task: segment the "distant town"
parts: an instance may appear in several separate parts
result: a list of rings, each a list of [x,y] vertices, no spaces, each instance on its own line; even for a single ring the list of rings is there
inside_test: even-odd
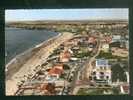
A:
[[[83,21],[32,21],[14,22],[6,23],[6,27],[22,28],[32,30],[47,30],[61,33],[59,35],[45,42],[40,46],[36,47],[32,56],[25,58],[16,60],[7,65],[6,70],[6,95],[15,95],[19,96],[28,95],[120,95],[129,94],[129,66],[128,62],[129,58],[129,39],[128,20],[93,20],[89,21],[85,20]],[[12,70],[15,66],[16,69],[13,74]]]

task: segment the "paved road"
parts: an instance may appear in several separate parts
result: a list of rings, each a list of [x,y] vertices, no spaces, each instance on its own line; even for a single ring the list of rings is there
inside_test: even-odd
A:
[[[71,83],[71,89],[70,93],[73,93],[74,87],[75,89],[76,82],[78,79],[79,73],[81,68],[83,64],[84,63],[81,63],[76,70],[73,77],[74,77]]]
[[[90,60],[87,67],[86,68],[86,73],[85,73],[87,78],[89,78],[89,77],[91,73],[93,68],[92,63],[99,54],[100,53],[101,43],[99,39],[98,41],[98,48],[96,54],[91,58],[90,59]]]
[[[85,62],[85,63],[81,70],[79,70],[80,68],[75,72],[75,77],[72,84],[73,84],[72,87],[72,93],[73,95],[77,93],[77,91],[81,88],[77,87],[76,86],[76,82],[78,78],[77,79],[78,75],[79,77],[78,72],[83,70],[83,73],[82,74],[86,75],[84,77],[90,78],[89,77],[92,71],[93,67],[92,65],[91,65],[93,61],[94,61],[96,56],[98,56],[100,52],[101,44],[100,39],[98,39],[97,49],[98,48],[96,51],[97,51],[95,55]]]

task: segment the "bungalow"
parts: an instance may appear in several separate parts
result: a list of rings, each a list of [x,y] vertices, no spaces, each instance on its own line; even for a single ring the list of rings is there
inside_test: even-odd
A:
[[[58,79],[63,72],[63,64],[58,64],[56,65],[50,69],[46,78],[48,80]]]
[[[55,94],[55,84],[53,83],[45,83],[47,84],[43,84],[40,86],[40,90],[43,91],[44,94],[46,95],[50,95]]]
[[[106,36],[105,39],[106,43],[111,43],[112,41],[112,37],[108,36]]]
[[[67,50],[61,53],[60,52],[59,60],[60,58],[60,62],[69,62],[71,55],[71,53]]]
[[[113,35],[112,38],[112,42],[120,42],[121,38],[121,35]]]
[[[88,39],[88,43],[94,43],[95,45],[96,41],[95,37],[89,37]]]
[[[127,84],[123,85],[120,85],[120,89],[122,94],[128,94],[129,92],[129,85],[125,85]]]

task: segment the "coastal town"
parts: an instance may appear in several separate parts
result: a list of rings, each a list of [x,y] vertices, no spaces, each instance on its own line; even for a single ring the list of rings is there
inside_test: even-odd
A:
[[[31,29],[39,29],[37,30],[44,29],[53,31],[61,33],[59,35],[41,45],[34,55],[27,59],[22,62],[24,64],[16,64],[21,68],[17,70],[15,74],[11,74],[10,68],[9,66],[15,66],[16,63],[10,64],[6,68],[6,95],[15,95],[19,96],[28,95],[118,95],[129,94],[129,87],[130,89],[129,82],[129,67],[128,63],[129,47],[129,40],[128,21],[116,21],[111,20],[107,21],[79,21],[62,22],[51,22],[35,22],[11,23],[6,26],[11,27]]]

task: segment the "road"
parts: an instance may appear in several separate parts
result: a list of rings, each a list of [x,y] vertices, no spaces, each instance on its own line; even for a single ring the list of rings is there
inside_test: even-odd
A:
[[[79,73],[81,68],[83,64],[81,63],[77,69],[76,70],[73,77],[74,77],[70,85],[71,87],[71,89],[70,94],[74,92],[73,91],[75,87],[76,82],[78,79]]]
[[[73,83],[72,88],[72,92],[71,92],[74,96],[80,88],[78,87],[80,86],[76,86],[77,77],[79,76],[78,73],[78,72],[83,70],[83,73],[82,73],[84,76],[84,78],[89,79],[89,77],[91,73],[93,68],[92,63],[99,54],[100,53],[101,43],[99,38],[98,40],[97,44],[98,42],[97,47],[99,49],[96,50],[96,54],[88,60],[87,60],[81,70],[80,69],[79,71],[80,67],[75,73],[74,79],[72,85]],[[84,80],[84,79],[83,78],[83,80]],[[86,81],[87,81],[87,80],[86,79]]]
[[[98,44],[98,48],[96,54],[92,57],[91,57],[87,67],[86,66],[86,71],[85,69],[86,73],[85,73],[87,78],[89,78],[89,77],[91,73],[93,68],[92,63],[99,54],[100,53],[101,43],[99,39],[98,40],[97,44],[98,42],[97,46]]]

